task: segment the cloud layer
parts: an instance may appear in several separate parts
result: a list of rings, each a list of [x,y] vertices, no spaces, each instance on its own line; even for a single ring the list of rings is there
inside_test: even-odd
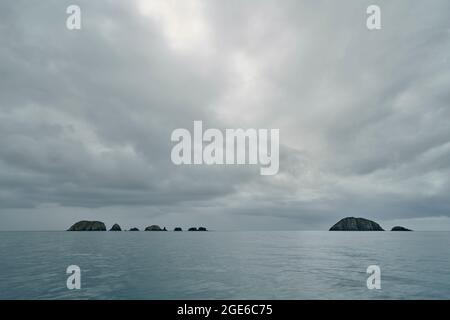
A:
[[[69,32],[65,26],[67,1],[52,2],[4,1],[0,4],[0,207],[1,229],[62,229],[81,218],[101,219],[110,224],[117,222],[127,226],[157,223],[170,226],[207,224],[211,229],[325,229],[343,216],[354,215],[386,221],[420,221],[423,228],[434,228],[436,219],[450,228],[450,2],[437,0],[429,3],[421,1],[378,1],[382,11],[382,30],[370,32],[365,26],[367,1],[239,1],[77,1],[82,11],[82,30]],[[280,174],[261,178],[258,166],[174,166],[170,160],[171,132],[177,128],[192,129],[193,120],[201,120],[209,128],[280,128]]]

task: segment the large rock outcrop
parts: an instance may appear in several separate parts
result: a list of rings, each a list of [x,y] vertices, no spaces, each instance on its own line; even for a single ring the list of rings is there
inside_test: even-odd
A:
[[[199,226],[198,231],[206,231],[208,230],[204,227],[200,227]]]
[[[122,231],[120,226],[118,224],[114,224],[109,231]]]
[[[390,230],[393,231],[413,231],[410,229],[408,229],[404,227],[400,226],[395,226]]]
[[[130,231],[139,231],[139,229],[134,227],[129,230]]]
[[[152,225],[147,227],[146,226],[145,231],[164,231],[159,227],[161,226],[156,225]]]
[[[182,228],[180,227],[176,227],[175,226],[174,231],[182,231]]]
[[[197,231],[199,230],[195,227],[192,227],[187,230],[189,231]]]
[[[79,221],[70,227],[67,231],[106,231],[106,227],[104,223],[99,221]]]
[[[333,231],[384,231],[384,229],[377,223],[373,221],[363,218],[347,217],[342,219],[334,225],[328,230]]]

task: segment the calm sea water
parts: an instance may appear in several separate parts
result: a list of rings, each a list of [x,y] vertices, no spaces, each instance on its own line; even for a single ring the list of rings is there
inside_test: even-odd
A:
[[[7,299],[359,299],[450,299],[450,232],[236,232],[15,232],[0,232],[0,299]],[[70,265],[77,265],[82,269],[81,290],[68,290],[66,286],[66,268]],[[381,268],[381,290],[368,290],[366,284],[368,266],[376,264]]]

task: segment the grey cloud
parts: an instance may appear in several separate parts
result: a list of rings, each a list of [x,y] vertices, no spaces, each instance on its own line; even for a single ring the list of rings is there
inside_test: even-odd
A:
[[[106,1],[80,1],[84,26],[79,32],[69,32],[65,27],[67,1],[10,1],[0,3],[0,74],[0,217],[4,229],[15,228],[20,221],[15,216],[39,215],[47,224],[58,212],[63,218],[50,228],[62,228],[77,217],[99,216],[105,219],[141,222],[147,218],[169,223],[177,221],[207,221],[214,228],[236,228],[244,222],[259,228],[325,228],[341,216],[356,215],[388,220],[418,218],[449,217],[450,132],[449,59],[450,45],[449,2],[442,0],[429,3],[417,1],[381,1],[383,29],[372,33],[365,28],[365,9],[370,1],[246,1],[206,1],[191,18],[187,9],[174,18],[166,11],[143,15],[136,2]],[[222,129],[233,127],[279,128],[281,133],[280,173],[273,177],[260,177],[256,167],[175,167],[170,160],[170,134],[174,128],[192,128],[193,120],[202,120],[206,126]],[[174,21],[181,25],[175,34],[188,48],[176,48],[169,25]],[[196,22],[207,29],[204,38],[188,29]]]

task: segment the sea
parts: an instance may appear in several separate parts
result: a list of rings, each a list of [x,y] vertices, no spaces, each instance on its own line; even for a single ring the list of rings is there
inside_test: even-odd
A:
[[[8,232],[0,232],[0,299],[226,299],[450,299],[450,232],[338,232],[316,231],[160,232]],[[80,269],[79,289],[66,285],[72,274],[67,272],[68,266],[76,266]],[[379,284],[374,287],[374,275]]]

